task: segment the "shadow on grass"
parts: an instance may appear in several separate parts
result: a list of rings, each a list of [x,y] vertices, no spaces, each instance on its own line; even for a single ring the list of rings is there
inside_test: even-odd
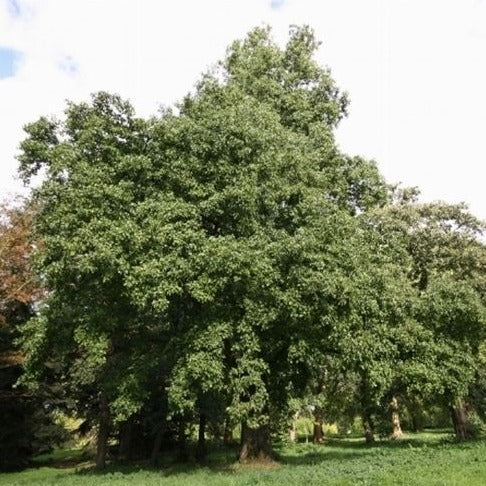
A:
[[[297,444],[283,451],[280,457],[281,464],[296,465],[312,465],[329,462],[338,463],[361,459],[366,456],[382,455],[387,451],[404,451],[412,449],[428,448],[432,449],[455,443],[451,431],[445,430],[423,432],[415,434],[407,434],[404,438],[397,440],[384,439],[368,444],[363,439],[344,437],[329,437],[322,445],[306,444]],[[464,443],[466,447],[471,441]]]
[[[51,467],[60,469],[73,468],[76,474],[98,476],[110,474],[119,474],[128,475],[143,471],[153,471],[163,476],[182,475],[204,470],[230,474],[243,469],[271,469],[289,465],[314,465],[322,463],[340,463],[357,460],[364,457],[389,450],[404,450],[423,447],[432,448],[441,447],[449,443],[453,443],[451,431],[447,430],[429,431],[416,434],[407,434],[405,438],[397,441],[385,440],[378,440],[372,444],[367,444],[361,439],[345,437],[330,437],[321,445],[299,443],[288,446],[284,445],[277,445],[275,449],[276,455],[276,462],[250,464],[246,466],[239,465],[236,461],[238,449],[237,445],[229,448],[215,447],[211,448],[207,460],[201,463],[191,459],[186,462],[176,462],[174,453],[167,452],[162,458],[158,466],[154,466],[148,461],[134,461],[129,463],[109,462],[105,470],[99,471],[94,468],[92,457],[81,450],[64,450],[36,460],[34,467]]]
[[[154,465],[148,460],[142,460],[125,463],[121,463],[116,461],[108,462],[107,467],[103,470],[96,470],[93,464],[88,467],[84,467],[76,469],[76,474],[83,475],[87,475],[100,476],[108,474],[119,474],[128,475],[143,471],[151,471],[156,472],[163,476],[179,475],[192,473],[196,471],[207,470],[218,472],[222,472],[233,473],[235,470],[238,446],[223,448],[214,448],[210,450],[206,461],[198,462],[192,457],[187,460],[182,462],[175,459],[175,455],[169,452],[162,456],[158,465]]]
[[[58,449],[52,452],[40,455],[34,458],[29,466],[32,468],[48,467],[58,469],[69,469],[79,467],[84,464],[89,466],[92,456],[87,450],[76,448],[71,449]]]

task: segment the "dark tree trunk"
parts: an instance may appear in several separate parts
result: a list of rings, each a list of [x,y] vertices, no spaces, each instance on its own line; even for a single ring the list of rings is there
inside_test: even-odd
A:
[[[315,407],[313,415],[314,415],[313,432],[313,443],[317,444],[321,444],[324,440],[323,421],[323,415],[321,407]]]
[[[361,410],[362,420],[364,432],[364,436],[367,444],[373,443],[375,439],[374,434],[374,425],[372,417],[372,412],[373,408],[369,405],[371,404],[373,395],[370,388],[369,377],[367,372],[363,372],[361,376],[360,392],[361,398]]]
[[[375,438],[374,437],[374,426],[372,418],[370,413],[366,411],[364,412],[363,413],[363,421],[364,435],[366,442],[366,443],[370,444],[374,442]]]
[[[419,400],[412,398],[408,399],[407,408],[410,414],[411,422],[411,428],[413,432],[418,432],[423,429],[424,424],[423,415],[422,410],[423,412],[423,404]]]
[[[455,405],[451,406],[451,416],[456,438],[457,440],[462,441],[466,440],[471,437],[468,431],[467,416],[466,408],[464,402],[458,400]]]
[[[198,440],[196,450],[196,459],[203,462],[206,457],[207,453],[205,437],[206,423],[207,420],[205,414],[200,413],[199,419]]]
[[[261,426],[257,428],[251,428],[245,423],[243,423],[241,433],[241,446],[239,454],[239,461],[244,462],[255,459],[262,460],[271,460],[273,457],[271,446],[270,431],[268,425]]]
[[[96,464],[96,469],[101,470],[105,468],[106,464],[107,447],[110,429],[110,413],[106,397],[102,395],[100,406],[99,425],[97,439]]]
[[[231,445],[233,442],[233,428],[229,418],[226,418],[225,423],[223,437],[223,443],[226,447],[227,446]]]
[[[178,427],[178,460],[184,462],[188,460],[189,456],[187,449],[186,432],[186,426],[185,422],[181,420]]]
[[[123,461],[130,461],[131,457],[132,448],[131,447],[134,424],[132,417],[120,426],[119,441],[118,458]]]
[[[399,412],[399,406],[398,399],[394,395],[390,402],[391,415],[392,427],[392,434],[391,438],[394,440],[399,439],[403,436],[403,433],[401,427]]]
[[[419,432],[421,428],[420,425],[420,421],[418,417],[416,412],[412,411],[410,412],[412,423],[412,428],[413,432]]]
[[[164,429],[163,427],[158,427],[158,429],[155,436],[151,454],[151,462],[153,466],[157,466],[158,464],[158,460],[163,437]]]

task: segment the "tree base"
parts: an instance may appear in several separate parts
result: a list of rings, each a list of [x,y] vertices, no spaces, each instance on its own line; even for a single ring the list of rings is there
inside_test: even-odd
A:
[[[242,428],[241,446],[238,457],[238,461],[241,463],[246,463],[251,461],[264,462],[274,462],[275,458],[271,446],[269,426],[261,426],[257,428],[251,428],[244,424],[243,423]]]

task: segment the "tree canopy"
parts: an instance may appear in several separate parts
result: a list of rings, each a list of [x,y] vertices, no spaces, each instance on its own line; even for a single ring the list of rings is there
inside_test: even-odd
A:
[[[195,89],[175,107],[147,120],[137,117],[130,103],[111,93],[95,93],[89,102],[69,103],[62,119],[42,118],[26,126],[27,138],[21,143],[20,172],[25,181],[42,171],[43,183],[31,191],[37,210],[35,221],[36,267],[45,290],[37,316],[24,325],[25,383],[62,382],[66,405],[98,426],[98,466],[104,466],[107,440],[113,430],[143,415],[145,431],[159,446],[162,432],[175,427],[182,441],[188,422],[199,419],[202,441],[207,420],[242,423],[241,459],[270,453],[270,438],[278,419],[292,416],[292,400],[310,393],[320,394],[319,404],[329,403],[329,390],[344,380],[345,400],[356,399],[369,438],[373,433],[373,422],[385,403],[426,389],[455,403],[465,400],[476,375],[480,342],[484,341],[484,246],[477,236],[483,226],[462,207],[443,204],[420,205],[404,193],[398,198],[371,161],[341,153],[333,133],[348,108],[347,96],[337,88],[329,72],[312,58],[319,46],[310,27],[294,27],[283,49],[272,41],[269,28],[258,28],[230,46],[224,60],[202,77]]]

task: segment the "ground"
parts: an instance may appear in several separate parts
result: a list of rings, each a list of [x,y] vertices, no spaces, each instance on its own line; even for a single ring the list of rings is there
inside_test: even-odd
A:
[[[398,442],[380,441],[371,446],[366,446],[361,439],[343,438],[329,439],[325,445],[315,445],[302,443],[277,447],[279,462],[242,466],[234,463],[235,451],[213,451],[206,466],[199,466],[195,464],[175,465],[168,462],[160,469],[155,470],[142,463],[123,466],[112,464],[105,473],[95,473],[92,469],[92,463],[84,457],[80,450],[61,450],[51,455],[38,458],[34,467],[18,473],[0,474],[0,485],[119,486],[123,485],[202,486],[306,485],[338,485],[342,486],[361,485],[453,485],[482,486],[486,484],[486,440],[479,440],[461,444],[453,442],[450,432],[429,432],[407,435],[403,441]]]

